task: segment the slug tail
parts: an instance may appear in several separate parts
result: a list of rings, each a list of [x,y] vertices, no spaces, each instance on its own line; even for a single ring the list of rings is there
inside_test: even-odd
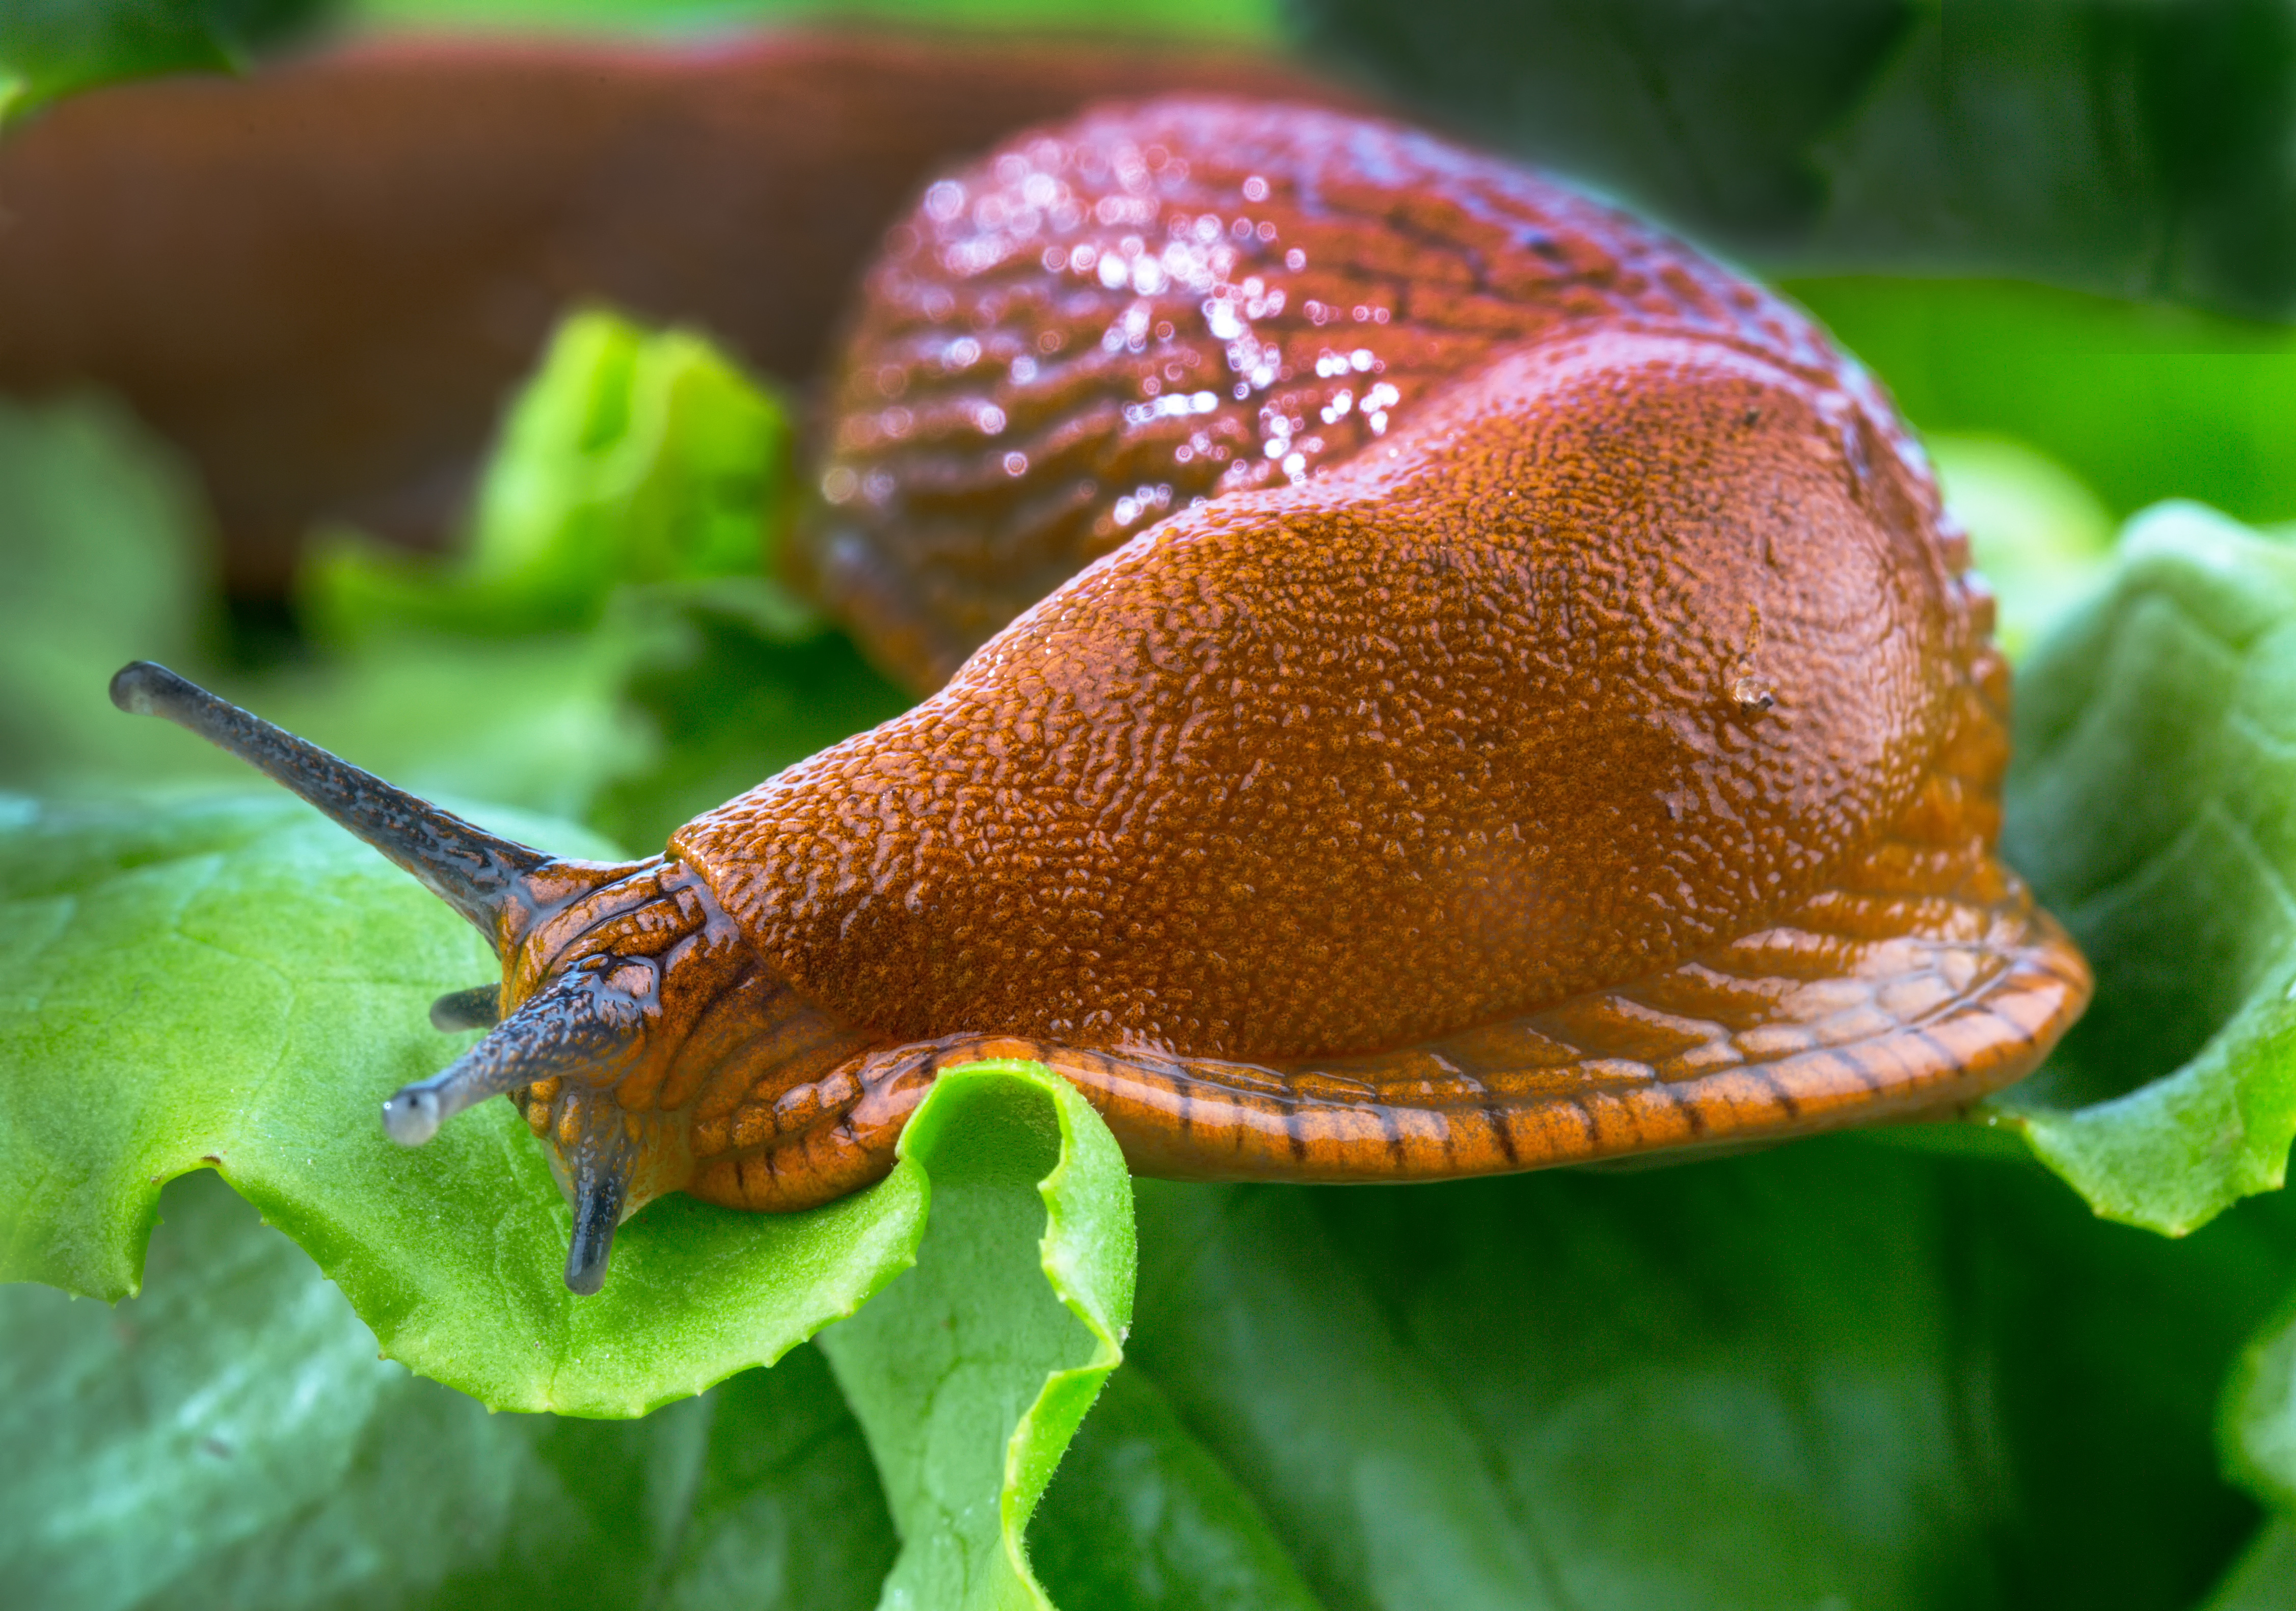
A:
[[[545,853],[490,834],[212,695],[159,664],[138,661],[121,669],[109,685],[111,700],[123,711],[164,717],[255,766],[409,872],[499,946],[506,910],[526,900],[529,876],[554,860]]]

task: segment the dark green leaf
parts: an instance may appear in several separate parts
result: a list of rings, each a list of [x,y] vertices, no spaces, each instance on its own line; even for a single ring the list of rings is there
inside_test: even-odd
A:
[[[1502,5],[1467,0],[1397,5],[1383,0],[1292,0],[1292,9],[1308,44],[1340,56],[1447,124],[1464,124],[1528,157],[1621,192],[1698,227],[1766,237],[1807,228],[1825,198],[1810,152],[1819,139],[1852,111],[1915,26],[1914,8],[1897,0],[1776,0],[1766,4],[1704,5],[1666,0],[1580,6],[1540,0]]]
[[[40,1452],[0,1472],[0,1599],[19,1606],[201,1607],[723,1605],[805,1611],[868,1607],[894,1551],[893,1535],[860,1434],[810,1347],[638,1424],[498,1416],[374,1357],[373,1336],[307,1258],[204,1171],[168,1188],[144,1295],[111,1311],[30,1286],[0,1290],[0,1415],[11,1447]]]
[[[2284,316],[2296,301],[2296,18],[2275,0],[2196,0],[2172,5],[1973,0],[1930,6],[1909,0],[1779,0],[1723,6],[1689,0],[1494,4],[1488,0],[1292,0],[1304,37],[1440,122],[1595,183],[1697,234],[1771,264],[2017,275],[2130,296],[2163,296]]]
[[[2254,1510],[2216,1481],[2209,1424],[2215,1381],[2287,1277],[2287,1237],[2243,1212],[2180,1245],[2096,1221],[2038,1171],[1915,1157],[1847,1139],[1802,1144],[1759,1158],[1610,1176],[1565,1172],[1400,1190],[1141,1186],[1143,1285],[1129,1368],[1152,1377],[1188,1432],[1250,1496],[1327,1607],[2009,1606],[2159,1607],[2196,1599],[2253,1522]]]
[[[1257,1507],[1206,1448],[1185,1430],[1161,1393],[1136,1366],[1115,1371],[1047,1492],[1029,1535],[1034,1567],[1056,1604],[1086,1611],[1316,1611],[1317,1603]]]
[[[2289,1585],[2296,1581],[2296,1520],[2279,1518],[2267,1524],[2206,1604],[2202,1611],[2284,1611],[2291,1602]]]
[[[2279,1316],[2249,1344],[2226,1386],[2222,1434],[2227,1468],[2243,1486],[2288,1517],[2296,1520],[2296,1301],[2289,1303]]]
[[[201,0],[14,0],[0,16],[0,116],[14,117],[53,99],[106,81],[167,72],[227,70],[235,64],[234,53]]]

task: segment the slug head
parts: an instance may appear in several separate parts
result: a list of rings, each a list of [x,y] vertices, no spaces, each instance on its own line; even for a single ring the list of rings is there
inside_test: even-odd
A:
[[[404,1146],[422,1145],[454,1114],[491,1095],[513,1095],[545,1145],[575,1215],[565,1280],[578,1295],[600,1289],[617,1225],[653,1196],[680,1188],[692,1174],[685,1115],[700,1078],[681,1066],[693,1029],[752,966],[735,933],[696,876],[662,860],[607,865],[557,859],[485,831],[237,708],[156,664],[136,662],[114,676],[111,697],[122,711],[163,716],[250,761],[418,878],[482,933],[504,963],[504,983],[454,992],[434,1003],[430,1019],[442,1031],[487,1027],[485,1038],[437,1075],[401,1089],[382,1105],[385,1131]]]

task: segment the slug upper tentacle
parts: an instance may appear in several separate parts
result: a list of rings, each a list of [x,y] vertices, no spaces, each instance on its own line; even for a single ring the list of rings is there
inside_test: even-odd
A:
[[[1425,1179],[1767,1139],[1867,1120],[1951,1110],[2033,1069],[2087,1000],[2083,958],[1995,854],[2009,686],[1984,593],[1917,448],[1878,387],[1793,308],[1648,227],[1517,168],[1382,123],[1302,109],[1190,99],[1109,111],[1029,136],[930,187],[871,276],[841,369],[799,571],[884,663],[931,696],[685,826],[659,859],[612,866],[558,861],[484,834],[147,666],[122,672],[114,698],[177,719],[266,769],[426,881],[496,943],[504,984],[441,999],[437,1022],[494,1027],[446,1073],[392,1097],[392,1133],[417,1141],[461,1105],[507,1090],[546,1147],[576,1210],[568,1285],[595,1291],[618,1220],[664,1190],[767,1211],[823,1203],[883,1175],[906,1121],[942,1067],[981,1056],[1041,1057],[1095,1102],[1137,1169],[1182,1177]]]
[[[136,662],[116,673],[109,687],[112,703],[125,712],[163,716],[253,765],[319,809],[414,876],[468,920],[499,949],[506,923],[516,923],[515,908],[529,897],[528,880],[551,859],[456,818],[220,699],[152,662]]]

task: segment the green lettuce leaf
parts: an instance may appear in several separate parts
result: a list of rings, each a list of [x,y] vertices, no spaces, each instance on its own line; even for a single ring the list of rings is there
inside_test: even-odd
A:
[[[0,1470],[0,1599],[21,1606],[273,1608],[330,1606],[756,1607],[761,1611],[866,1611],[893,1554],[895,1539],[863,1440],[816,1351],[800,1346],[772,1371],[752,1371],[638,1423],[490,1415],[480,1405],[375,1358],[373,1336],[308,1259],[206,1171],[168,1187],[142,1295],[110,1310],[32,1286],[0,1289],[0,1432],[12,1447],[41,1453]]]
[[[2016,752],[2006,789],[2003,851],[2083,946],[2098,974],[2097,999],[2040,1074],[1997,1098],[1989,1109],[2102,1213],[2173,1235],[2190,1231],[2242,1196],[2282,1186],[2296,1119],[2296,551],[2195,505],[2168,505],[2131,524],[2108,585],[2035,653],[2020,682]]]
[[[922,1167],[931,1176],[931,1216],[916,1268],[859,1313],[822,1335],[821,1344],[869,1439],[905,1548],[886,1584],[883,1605],[942,1607],[1050,1607],[1028,1565],[1025,1530],[1054,1467],[1120,1353],[1132,1308],[1135,1261],[1130,1184],[1114,1139],[1075,1089],[1040,1064],[988,1063],[945,1073],[901,1136],[902,1169]]]
[[[538,1150],[506,1103],[488,1103],[422,1149],[399,1150],[381,1137],[373,1106],[398,1084],[441,1066],[465,1041],[427,1029],[428,999],[493,974],[484,945],[409,878],[294,801],[258,798],[150,808],[47,811],[20,800],[0,830],[0,946],[10,990],[0,1005],[0,1274],[111,1299],[135,1290],[160,1183],[204,1163],[216,1169],[316,1259],[393,1358],[500,1408],[632,1416],[780,1354],[862,1303],[913,1261],[926,1214],[924,1167],[906,1164],[877,1188],[806,1214],[755,1217],[671,1197],[650,1205],[618,1237],[613,1278],[596,1299],[572,1299],[559,1277],[570,1219]],[[1098,1153],[1074,1168],[1098,1191],[1113,1165]],[[529,838],[566,846],[566,833],[513,823]]]
[[[1187,1430],[1151,1378],[1135,1364],[1114,1372],[1047,1492],[1029,1533],[1034,1566],[1056,1603],[1080,1611],[1157,1611],[1185,1606],[1212,1611],[1317,1611],[1319,1604],[1257,1504],[1205,1445]]]
[[[2285,1285],[2296,1237],[2251,1205],[2182,1243],[2099,1221],[2037,1169],[1911,1155],[1849,1137],[1801,1143],[1762,1156],[1615,1174],[1565,1171],[1403,1189],[1139,1184],[1141,1294],[1126,1370],[1151,1379],[1187,1437],[1245,1494],[1324,1607],[1403,1611],[1423,1607],[2163,1606],[2196,1600],[2254,1523],[2254,1508],[2218,1480],[2210,1426],[2217,1381]],[[1093,1482],[1090,1424],[1045,1509],[1048,1525],[1070,1515],[1061,1484]],[[1123,1528],[1037,1554],[1107,1548],[1120,1566],[1133,1547]]]
[[[590,625],[617,587],[759,573],[789,492],[790,428],[783,407],[703,338],[682,329],[652,333],[606,311],[572,314],[559,325],[538,367],[513,399],[480,487],[468,552],[445,563],[365,544],[346,534],[312,553],[303,577],[306,609],[320,636],[348,644],[383,622],[493,636]]]

